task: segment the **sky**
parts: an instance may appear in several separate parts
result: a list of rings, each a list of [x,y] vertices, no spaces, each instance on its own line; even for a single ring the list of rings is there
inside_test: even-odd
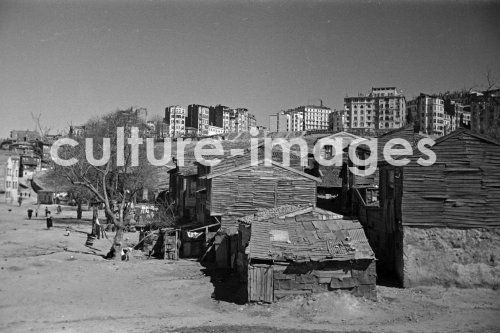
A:
[[[0,137],[8,137],[10,129],[33,129],[35,125],[31,115],[40,115],[43,127],[49,127],[53,132],[83,123],[92,117],[133,106],[146,107],[150,115],[162,115],[166,106],[195,104],[210,105],[221,104],[233,107],[245,107],[256,115],[259,124],[268,126],[268,115],[296,106],[320,103],[335,109],[343,108],[343,97],[368,92],[373,86],[395,86],[403,90],[408,100],[421,92],[432,93],[487,85],[486,74],[489,70],[500,84],[500,2],[410,1],[167,1],[48,1],[0,0]]]

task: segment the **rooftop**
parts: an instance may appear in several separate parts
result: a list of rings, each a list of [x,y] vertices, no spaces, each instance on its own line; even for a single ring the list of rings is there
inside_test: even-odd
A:
[[[321,261],[328,260],[341,261],[357,259],[374,259],[374,253],[369,245],[361,224],[357,220],[347,219],[343,216],[311,206],[297,206],[288,205],[260,211],[252,215],[244,217],[239,220],[241,225],[251,225],[251,236],[249,244],[250,258],[257,259],[280,261]]]

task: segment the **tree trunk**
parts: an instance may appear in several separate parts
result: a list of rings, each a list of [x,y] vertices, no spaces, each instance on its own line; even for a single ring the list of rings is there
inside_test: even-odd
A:
[[[108,259],[121,260],[121,256],[123,244],[123,239],[124,229],[122,224],[120,223],[115,223],[116,231],[112,245],[109,253],[108,254]]]
[[[79,221],[82,217],[82,205],[81,201],[77,201],[77,219],[79,219]]]
[[[92,226],[92,230],[91,233],[93,236],[97,236],[95,231],[96,229],[96,222],[95,224],[97,217],[98,219],[98,207],[94,205],[93,208]]]

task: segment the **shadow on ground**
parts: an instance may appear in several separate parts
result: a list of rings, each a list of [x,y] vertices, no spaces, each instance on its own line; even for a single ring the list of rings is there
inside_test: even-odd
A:
[[[246,303],[247,295],[246,285],[240,281],[239,275],[227,269],[216,268],[212,263],[203,263],[204,268],[201,270],[205,276],[210,276],[210,281],[214,287],[214,291],[212,295],[213,299],[242,305]]]

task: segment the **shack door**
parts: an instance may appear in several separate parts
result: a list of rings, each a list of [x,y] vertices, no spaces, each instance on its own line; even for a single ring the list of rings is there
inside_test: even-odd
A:
[[[260,301],[270,303],[272,303],[274,295],[273,288],[273,270],[272,266],[268,265],[260,264],[250,264],[248,271],[248,301]]]

